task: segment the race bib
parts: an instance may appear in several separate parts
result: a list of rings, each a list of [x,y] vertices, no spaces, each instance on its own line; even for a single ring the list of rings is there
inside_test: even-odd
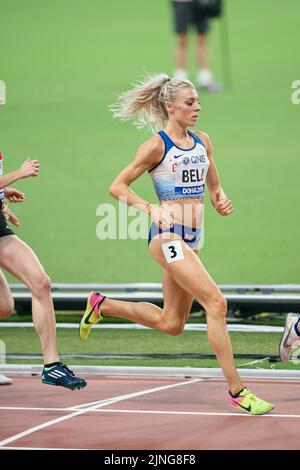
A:
[[[162,250],[166,259],[168,263],[174,262],[175,261],[184,259],[184,256],[182,246],[180,240],[174,240],[165,243],[161,245]]]
[[[208,169],[209,163],[205,154],[201,155],[185,156],[181,161],[177,163],[176,169],[175,180],[175,193],[182,195],[197,195],[202,196],[204,192],[205,186],[205,182]]]

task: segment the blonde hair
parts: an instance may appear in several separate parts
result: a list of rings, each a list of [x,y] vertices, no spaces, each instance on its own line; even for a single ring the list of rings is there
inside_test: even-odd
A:
[[[165,105],[166,100],[172,102],[175,98],[178,91],[184,88],[190,87],[194,88],[194,85],[189,80],[183,79],[171,78],[165,74],[149,76],[135,84],[132,89],[121,94],[117,98],[117,102],[109,107],[112,112],[114,117],[122,121],[133,120],[133,124],[138,128],[147,128],[155,132],[159,128],[163,127],[168,118],[168,114]]]

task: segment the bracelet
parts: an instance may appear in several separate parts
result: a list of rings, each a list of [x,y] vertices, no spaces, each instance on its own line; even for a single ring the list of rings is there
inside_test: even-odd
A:
[[[151,204],[149,201],[146,205],[145,210],[147,214],[148,212],[148,206],[152,205]]]

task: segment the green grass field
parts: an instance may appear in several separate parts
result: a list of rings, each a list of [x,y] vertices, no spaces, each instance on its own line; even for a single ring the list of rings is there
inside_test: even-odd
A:
[[[87,342],[80,342],[77,330],[58,329],[58,339],[59,351],[61,355],[67,354],[80,355],[103,354],[194,354],[212,354],[205,332],[186,331],[178,337],[172,337],[153,330],[94,330]],[[71,364],[112,365],[161,366],[181,367],[185,366],[198,367],[218,367],[217,361],[212,359],[176,358],[155,359],[149,358],[113,359],[109,358],[71,358]],[[231,332],[230,336],[235,354],[260,354],[268,356],[278,354],[278,344],[281,334],[273,333],[243,333]],[[1,330],[1,339],[6,342],[6,354],[40,354],[40,348],[38,339],[31,328],[6,328]],[[258,368],[286,368],[295,369],[299,368],[299,364],[287,364],[262,362],[250,364],[254,359],[242,359],[236,358],[237,367]],[[6,363],[40,363],[40,360],[26,359],[8,359]]]
[[[112,3],[95,0],[56,0],[41,2],[30,0],[24,2],[0,0],[0,29],[1,61],[0,78],[7,84],[7,105],[0,110],[1,139],[0,148],[6,157],[5,170],[9,171],[17,167],[28,156],[40,159],[41,171],[38,179],[21,181],[17,186],[26,192],[26,202],[15,209],[23,224],[17,233],[34,248],[54,281],[59,282],[160,282],[161,269],[148,254],[146,240],[99,240],[96,236],[96,208],[101,203],[116,203],[108,194],[109,185],[121,169],[133,159],[137,146],[150,135],[127,124],[114,122],[107,108],[118,92],[125,90],[145,72],[173,72],[173,38],[169,1],[162,0],[119,2]],[[197,127],[208,132],[214,144],[215,156],[223,187],[234,203],[235,211],[230,218],[222,218],[212,211],[207,197],[205,247],[201,257],[217,283],[255,282],[268,283],[299,282],[299,224],[297,204],[298,195],[300,106],[291,103],[291,82],[300,78],[298,55],[300,3],[296,0],[291,0],[284,6],[280,0],[251,1],[227,0],[227,11],[234,89],[221,94],[200,96],[203,110]],[[217,19],[210,34],[212,65],[218,79],[222,81],[220,23]],[[131,187],[142,197],[156,201],[149,176],[145,175]],[[194,36],[190,33],[190,73],[194,79]]]

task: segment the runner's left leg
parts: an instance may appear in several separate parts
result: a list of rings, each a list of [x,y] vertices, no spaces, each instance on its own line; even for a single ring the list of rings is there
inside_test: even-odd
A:
[[[32,294],[32,311],[34,327],[39,337],[44,358],[45,363],[51,363],[59,361],[58,356],[56,338],[56,328],[55,315],[51,293],[51,281],[32,249],[15,235],[11,235],[0,238],[0,266],[28,286]]]

